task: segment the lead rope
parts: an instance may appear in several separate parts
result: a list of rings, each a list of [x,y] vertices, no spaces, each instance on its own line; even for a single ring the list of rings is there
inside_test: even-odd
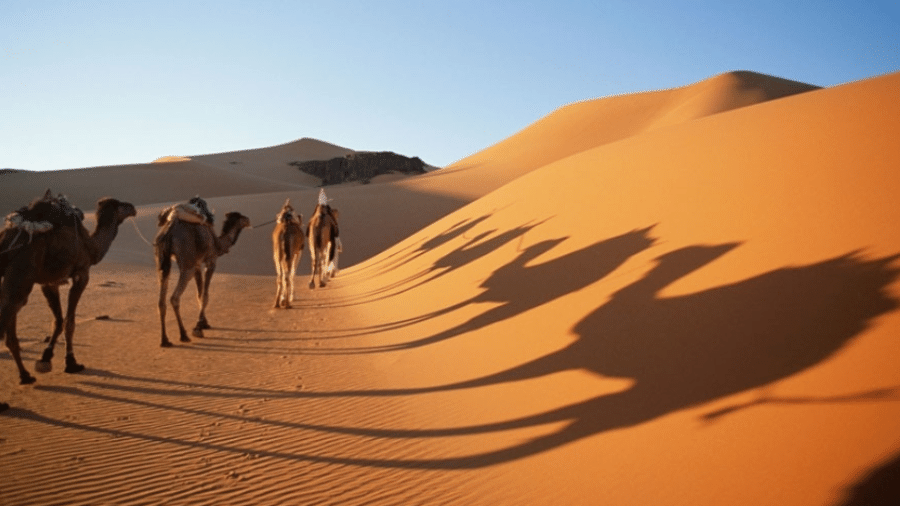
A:
[[[128,219],[132,224],[139,237],[150,247],[154,247],[154,245],[149,242],[143,235],[139,229],[134,218],[135,217],[129,217]]]
[[[251,229],[261,228],[262,227],[273,223],[278,220],[276,219],[278,218],[274,219],[258,225],[251,225]]]

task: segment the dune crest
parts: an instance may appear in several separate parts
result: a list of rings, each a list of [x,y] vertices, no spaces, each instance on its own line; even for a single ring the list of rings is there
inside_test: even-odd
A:
[[[737,71],[722,74],[684,87],[601,98],[579,102],[562,107],[508,138],[482,151],[452,164],[447,168],[479,166],[489,163],[505,173],[523,173],[586,150],[621,140],[660,127],[674,125],[734,109],[817,89],[815,86],[747,71]],[[548,146],[542,141],[554,138],[555,145]]]
[[[152,161],[151,163],[161,163],[182,162],[191,161],[191,158],[187,157],[179,156],[163,156]]]

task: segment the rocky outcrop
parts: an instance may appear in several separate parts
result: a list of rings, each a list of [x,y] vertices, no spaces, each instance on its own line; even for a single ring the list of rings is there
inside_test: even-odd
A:
[[[306,173],[321,178],[323,185],[331,185],[354,181],[360,181],[367,183],[372,178],[379,175],[392,173],[419,174],[425,173],[425,163],[417,157],[410,158],[391,152],[355,152],[342,157],[333,158],[329,160],[315,160],[290,163]]]

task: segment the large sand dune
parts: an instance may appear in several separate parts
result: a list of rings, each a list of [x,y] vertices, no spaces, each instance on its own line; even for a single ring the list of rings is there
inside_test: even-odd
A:
[[[896,226],[900,73],[825,89],[749,72],[734,72],[685,87],[588,101],[566,106],[499,143],[441,170],[422,175],[326,189],[342,216],[345,270],[325,289],[309,291],[300,275],[295,310],[274,310],[274,272],[267,224],[287,197],[308,215],[318,189],[283,167],[291,157],[329,157],[343,149],[308,139],[284,146],[136,166],[95,168],[49,174],[44,181],[86,208],[106,193],[138,204],[137,230],[152,240],[158,209],[200,193],[219,211],[240,210],[260,226],[246,232],[220,264],[213,286],[208,337],[170,349],[159,349],[156,279],[150,250],[130,223],[125,223],[107,259],[92,270],[92,281],[79,309],[75,351],[89,369],[78,376],[52,371],[32,386],[19,386],[8,352],[0,356],[0,391],[12,407],[0,416],[0,504],[792,504],[895,504],[898,490],[900,395],[899,232]],[[29,364],[40,355],[50,318],[37,290],[19,316],[19,332]],[[11,210],[41,193],[40,173],[0,174],[5,208]],[[190,290],[183,300],[188,321],[197,316]]]

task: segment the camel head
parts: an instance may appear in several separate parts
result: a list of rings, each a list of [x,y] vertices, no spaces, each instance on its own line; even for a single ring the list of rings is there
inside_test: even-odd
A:
[[[96,213],[98,226],[119,225],[127,218],[136,216],[136,209],[131,203],[123,202],[113,198],[107,197],[100,199],[97,203],[97,209]]]
[[[223,225],[222,234],[225,235],[236,229],[238,231],[244,228],[251,227],[250,219],[238,212],[230,212],[226,214],[226,219]]]
[[[243,229],[251,227],[250,219],[238,212],[228,212],[226,216],[225,222],[223,223],[221,236],[217,239],[219,253],[220,255],[228,253],[231,246],[237,242],[238,237]]]
[[[302,215],[296,212],[290,203],[290,199],[288,198],[282,208],[276,216],[276,221],[279,223],[289,222],[292,221],[299,225],[301,224],[302,220]]]

